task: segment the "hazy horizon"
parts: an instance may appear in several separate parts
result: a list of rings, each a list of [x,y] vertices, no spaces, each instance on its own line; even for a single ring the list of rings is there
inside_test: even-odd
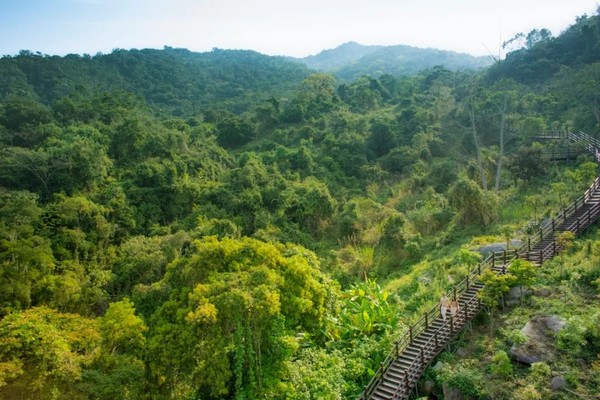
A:
[[[594,14],[598,6],[597,0],[548,1],[534,0],[526,2],[513,0],[462,0],[449,3],[442,0],[424,0],[417,2],[398,0],[373,0],[368,3],[356,0],[332,0],[326,1],[306,0],[302,3],[271,0],[258,0],[252,3],[235,0],[173,0],[168,2],[155,0],[44,0],[16,1],[0,0],[0,55],[16,55],[21,49],[52,55],[109,53],[115,49],[152,48],[161,49],[166,46],[200,52],[209,51],[213,48],[252,50],[269,55],[306,57],[351,41],[366,45],[403,45],[452,51],[479,56],[498,54],[501,42],[509,39],[519,32],[527,33],[533,29],[548,28],[555,36],[575,22],[577,16]]]

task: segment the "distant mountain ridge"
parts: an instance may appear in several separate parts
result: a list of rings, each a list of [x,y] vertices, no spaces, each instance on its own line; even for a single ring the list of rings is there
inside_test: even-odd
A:
[[[327,49],[320,52],[318,54],[305,57],[299,60],[304,63],[310,68],[327,71],[335,70],[353,63],[363,57],[367,56],[380,49],[384,48],[384,46],[370,46],[362,45],[356,42],[352,41],[343,44],[333,49]]]
[[[468,54],[429,48],[421,48],[405,45],[383,46],[368,46],[353,42],[347,42],[335,48],[322,51],[318,54],[302,58],[297,60],[304,63],[310,68],[332,73],[338,77],[347,80],[354,80],[364,75],[379,76],[385,74],[390,74],[396,76],[414,75],[420,71],[439,65],[443,65],[450,70],[471,69],[478,69],[486,67],[492,64],[492,60],[488,57],[476,57]]]
[[[24,51],[13,57],[8,56],[0,57],[0,99],[11,97],[28,97],[49,104],[59,98],[73,94],[88,95],[94,92],[126,91],[141,97],[149,104],[181,114],[193,114],[207,108],[225,108],[239,113],[271,97],[284,97],[295,89],[311,72],[305,65],[282,57],[267,56],[251,50],[230,50],[214,49],[209,52],[200,53],[166,46],[163,50],[153,49],[130,50],[118,49],[109,54],[99,54],[95,56],[71,54],[63,57],[46,55]]]

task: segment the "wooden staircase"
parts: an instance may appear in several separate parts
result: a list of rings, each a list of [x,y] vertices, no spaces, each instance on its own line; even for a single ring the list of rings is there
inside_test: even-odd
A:
[[[512,261],[518,258],[528,260],[539,265],[560,252],[562,243],[555,241],[560,233],[570,231],[577,236],[595,221],[600,216],[600,176],[594,182],[586,192],[533,235],[519,249],[492,253],[472,270],[460,283],[456,285],[448,296],[458,300],[460,307],[459,312],[453,317],[448,316],[445,321],[441,316],[439,303],[421,317],[404,332],[359,397],[359,400],[387,400],[408,399],[426,368],[459,331],[481,311],[482,305],[476,294],[485,286],[477,279],[485,269],[489,269],[499,274],[504,274]],[[567,138],[581,144],[595,156],[596,160],[600,163],[600,142],[583,133],[567,133]]]
[[[600,149],[600,141],[582,132],[565,132],[561,133],[547,133],[533,137],[532,141],[552,143],[550,146],[544,148],[542,152],[542,159],[550,161],[566,161],[574,159],[583,154],[588,153],[592,153],[597,159],[599,155],[596,156],[595,149]]]
[[[517,250],[519,258],[525,259],[540,265],[545,261],[551,258],[562,250],[560,241],[556,240],[559,234],[563,232],[570,231],[577,236],[597,219],[600,212],[600,177],[598,177],[586,192],[569,206],[562,210],[558,215],[531,237]]]

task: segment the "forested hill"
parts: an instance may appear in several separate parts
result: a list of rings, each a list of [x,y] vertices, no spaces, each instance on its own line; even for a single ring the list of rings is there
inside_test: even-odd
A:
[[[324,50],[315,55],[305,57],[298,60],[304,63],[310,68],[325,71],[333,71],[356,62],[360,59],[384,47],[382,46],[370,46],[362,45],[356,42],[347,42],[335,48]]]
[[[366,46],[353,42],[349,42],[332,49],[322,51],[319,54],[299,59],[311,68],[331,73],[345,80],[354,80],[364,75],[377,76],[388,74],[395,76],[407,76],[414,75],[423,70],[437,66],[443,66],[449,70],[478,69],[491,65],[492,61],[490,57],[476,57],[466,54],[428,48],[419,48],[405,45],[387,46]]]
[[[515,36],[510,42],[522,43],[522,47],[507,54],[506,58],[503,62],[496,65],[489,71],[490,76],[497,78],[501,77],[510,78],[520,82],[539,84],[546,82],[560,73],[600,61],[600,17],[596,15],[589,16],[585,15],[577,18],[576,23],[572,25],[559,36],[553,37],[547,29],[534,29],[526,35],[522,33]]]
[[[48,56],[25,51],[14,57],[4,57],[0,59],[0,98],[21,98],[26,97],[49,103],[63,96],[75,94],[86,96],[105,91],[126,91],[140,96],[150,104],[169,110],[176,114],[191,114],[205,108],[223,108],[238,112],[243,111],[265,99],[284,96],[297,86],[310,72],[304,65],[279,57],[271,57],[252,51],[214,49],[210,52],[200,53],[166,47],[162,50],[116,50],[109,54],[87,55]]]
[[[580,130],[598,138],[600,131],[598,92],[600,63],[584,51],[586,34],[576,35],[572,44],[576,61],[560,59],[559,50],[536,57],[536,42],[501,61],[502,75],[494,69],[452,71],[439,65],[410,76],[365,76],[345,83],[287,60],[245,51],[119,50],[107,55],[55,57],[26,53],[0,61],[0,399],[188,400],[291,399],[356,399],[406,326],[422,316],[480,260],[479,248],[525,238],[565,205],[582,194],[598,174],[591,155],[556,164],[543,157],[567,143],[532,143],[538,133]],[[468,359],[441,354],[439,368],[426,372],[434,396],[441,398],[444,385],[471,398],[568,400],[568,392],[549,393],[548,385],[555,372],[565,376],[568,389],[587,399],[600,392],[600,307],[600,233],[592,231],[585,241],[572,243],[566,255],[518,278],[525,294],[527,285],[544,294],[518,305],[507,319],[495,312],[474,322],[470,340],[456,342]],[[530,316],[552,312],[566,321],[565,333],[552,338],[553,359],[529,369],[509,360],[510,345],[524,340],[519,332]],[[516,72],[529,66],[533,78],[551,56],[560,71],[537,81]],[[595,16],[579,20],[557,42],[600,18]],[[492,315],[502,320],[492,339],[485,328]],[[502,281],[497,287],[499,299],[508,287]]]

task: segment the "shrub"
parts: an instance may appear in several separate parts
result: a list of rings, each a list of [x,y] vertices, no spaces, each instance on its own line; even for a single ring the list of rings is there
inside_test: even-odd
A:
[[[501,350],[496,352],[492,358],[492,362],[490,367],[491,373],[500,377],[506,377],[510,376],[513,372],[513,367],[510,361],[509,357],[505,351]]]

